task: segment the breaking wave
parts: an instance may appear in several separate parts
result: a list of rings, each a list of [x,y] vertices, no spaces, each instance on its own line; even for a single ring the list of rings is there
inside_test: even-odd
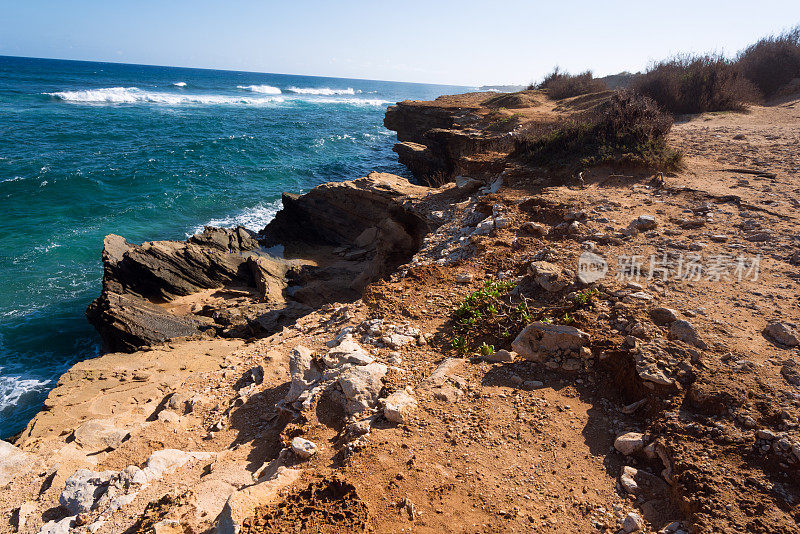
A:
[[[288,91],[298,94],[311,95],[334,96],[337,95],[354,95],[362,92],[359,90],[354,90],[353,88],[341,89],[333,89],[325,87],[323,88],[300,88],[292,86],[287,88]]]
[[[240,85],[236,88],[249,91],[256,93],[265,94],[280,94],[283,92],[279,88],[267,85],[248,85],[244,86]]]
[[[173,83],[174,86],[179,87],[186,87],[188,83],[180,81],[182,82],[179,82]]]
[[[238,226],[242,226],[252,231],[257,232],[263,230],[268,223],[273,220],[278,211],[281,209],[282,203],[280,199],[272,202],[262,203],[233,215],[218,219],[212,219],[205,224],[192,229],[191,233],[187,233],[187,237],[202,232],[205,226],[212,226],[224,228],[233,228]]]
[[[49,380],[24,379],[18,376],[4,376],[0,375],[0,414],[9,409],[19,404],[21,399],[27,396],[39,393],[49,384]]]
[[[193,104],[206,104],[227,105],[240,104],[261,105],[276,102],[282,102],[283,98],[275,97],[256,97],[230,96],[214,94],[177,94],[144,90],[134,87],[113,87],[98,89],[54,92],[46,94],[64,101],[78,103],[121,104],[151,103],[172,105]]]

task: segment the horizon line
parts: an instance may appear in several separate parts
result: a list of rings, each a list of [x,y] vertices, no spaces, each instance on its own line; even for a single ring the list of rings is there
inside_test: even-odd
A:
[[[479,88],[484,86],[491,87],[492,85],[485,84],[481,85],[469,85],[419,82],[392,80],[386,80],[366,78],[356,78],[305,74],[253,71],[245,70],[223,69],[207,67],[193,67],[173,65],[161,65],[142,63],[135,63],[108,61],[81,59],[71,59],[51,57],[23,56],[11,55],[0,53],[0,58],[7,58],[58,61],[85,63],[91,63],[148,67],[181,69],[253,74],[260,74],[284,76],[297,76],[330,79],[395,83],[399,83],[417,85],[428,85],[448,87],[473,88]],[[493,85],[518,85],[516,84],[502,84],[498,83]]]

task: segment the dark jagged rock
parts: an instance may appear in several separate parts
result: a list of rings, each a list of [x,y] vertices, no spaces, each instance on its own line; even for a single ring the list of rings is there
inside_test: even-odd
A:
[[[141,245],[132,245],[120,236],[112,234],[105,238],[103,255],[104,271],[103,284],[104,290],[120,293],[132,293],[145,298],[168,301],[176,297],[188,295],[203,289],[209,289],[236,282],[251,286],[252,272],[245,264],[247,258],[241,253],[259,248],[259,244],[245,228],[229,229],[208,228],[184,242],[172,241],[161,241],[147,242]]]
[[[238,326],[253,336],[257,317],[269,314],[276,306],[285,304],[282,293],[286,285],[285,277],[288,267],[282,260],[256,256],[260,246],[253,233],[243,228],[227,229],[207,227],[203,232],[183,241],[159,241],[133,245],[120,236],[112,234],[105,237],[102,257],[104,266],[103,287],[101,294],[87,309],[87,317],[99,332],[106,351],[129,351],[181,337],[193,336],[203,332],[223,332]],[[177,298],[208,289],[222,288],[229,285],[255,288],[261,297],[258,311],[247,317],[241,315],[241,324],[235,326],[233,320],[218,324],[211,316],[212,311],[197,313],[175,313],[163,305]]]
[[[178,316],[147,300],[132,294],[119,294],[106,291],[101,297],[92,302],[87,310],[87,316],[90,322],[98,331],[103,340],[104,350],[111,352],[132,352],[143,346],[155,345],[177,338],[194,336],[211,327],[210,320],[204,321],[192,316]]]
[[[356,269],[359,273],[349,284],[352,289],[360,292],[366,284],[389,273],[396,267],[409,260],[418,249],[429,228],[425,218],[406,205],[405,200],[425,193],[428,189],[411,184],[404,178],[389,174],[373,172],[366,177],[351,181],[323,184],[301,196],[289,194],[283,195],[283,208],[262,232],[268,245],[296,243],[354,247],[349,259],[362,261],[366,264]]]

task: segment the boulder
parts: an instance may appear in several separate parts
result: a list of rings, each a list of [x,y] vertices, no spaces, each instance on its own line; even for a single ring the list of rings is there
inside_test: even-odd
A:
[[[530,263],[529,270],[530,274],[534,277],[535,282],[546,291],[551,292],[556,292],[565,288],[570,282],[563,273],[562,269],[558,266],[552,263],[544,261],[535,261]]]
[[[296,401],[304,391],[310,387],[321,378],[322,373],[314,359],[313,353],[309,348],[299,345],[291,350],[289,357],[289,368],[291,379],[291,383],[289,391],[285,397],[285,402],[290,403]]]
[[[796,326],[785,322],[771,322],[763,330],[764,335],[773,341],[781,345],[789,347],[794,347],[800,345],[800,339]]]
[[[417,408],[417,401],[410,391],[406,390],[401,390],[393,393],[384,400],[384,407],[383,412],[386,419],[392,422],[400,424],[408,423],[410,414]]]
[[[148,481],[156,480],[160,478],[165,474],[170,473],[181,467],[192,460],[201,459],[209,459],[213,457],[213,453],[203,452],[186,452],[175,449],[163,449],[154,452],[147,458],[143,472]]]
[[[253,276],[255,286],[259,294],[264,301],[275,303],[284,303],[285,299],[283,293],[287,286],[286,277],[288,269],[288,265],[285,261],[270,257],[262,256],[250,256],[248,259],[248,264]]]
[[[512,349],[522,357],[529,360],[540,361],[542,352],[549,353],[560,351],[579,351],[581,347],[588,345],[589,339],[588,334],[574,327],[563,325],[558,325],[540,322],[534,322],[527,326],[512,343]]]
[[[375,361],[352,337],[352,335],[346,335],[340,340],[339,344],[329,350],[323,359],[327,368],[335,368],[347,363],[358,365],[366,365]]]
[[[497,363],[509,363],[515,361],[516,353],[508,351],[504,349],[502,349],[488,355],[481,356],[481,359],[488,362]]]
[[[108,486],[112,476],[117,474],[113,471],[96,472],[85,469],[80,469],[68,478],[65,483],[65,487],[59,498],[59,503],[73,515],[84,513],[91,511],[94,506],[96,501],[104,494]]]
[[[367,365],[355,366],[346,370],[339,376],[338,381],[346,399],[345,409],[350,414],[355,414],[374,407],[383,386],[382,379],[387,371],[387,367],[383,364],[375,362]]]

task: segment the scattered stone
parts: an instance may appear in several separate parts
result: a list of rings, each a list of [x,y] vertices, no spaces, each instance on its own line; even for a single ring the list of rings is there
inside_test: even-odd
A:
[[[180,420],[180,416],[176,412],[166,409],[159,412],[157,417],[159,421],[166,423],[172,424],[176,423]]]
[[[560,267],[552,263],[544,261],[535,261],[530,264],[529,269],[530,274],[534,277],[535,282],[546,291],[551,292],[556,292],[565,288],[570,282],[567,278]]]
[[[69,516],[58,521],[52,520],[44,525],[39,532],[39,534],[68,534],[75,525],[75,516]]]
[[[470,273],[461,273],[456,276],[456,282],[462,284],[467,284],[472,282],[474,278],[474,276]]]
[[[656,307],[649,310],[649,314],[654,323],[658,325],[668,325],[677,320],[678,320],[678,312],[674,309],[663,307]]]
[[[358,365],[366,365],[371,363],[375,360],[353,339],[351,335],[346,335],[337,346],[329,350],[323,359],[327,368],[334,368],[339,367],[346,363]]]
[[[715,234],[710,236],[710,239],[715,242],[719,243],[723,243],[728,241],[729,240],[729,236],[722,234]]]
[[[645,445],[644,436],[642,433],[634,432],[629,432],[616,438],[614,445],[615,449],[626,456],[632,455],[642,451]]]
[[[13,523],[17,532],[25,531],[25,527],[28,519],[37,511],[37,506],[35,502],[31,501],[26,501],[19,506],[14,517]]]
[[[766,337],[781,345],[789,347],[794,347],[800,345],[800,338],[796,329],[796,326],[785,322],[772,322],[764,328],[763,333]]]
[[[504,349],[501,349],[489,355],[484,355],[479,358],[485,361],[495,363],[501,362],[505,363],[514,361],[516,356],[515,352],[511,352]]]
[[[549,232],[548,227],[542,224],[528,221],[522,224],[520,228],[522,232],[532,235],[540,236],[544,236]]]
[[[96,472],[85,469],[79,469],[66,480],[64,489],[60,495],[59,499],[59,503],[73,515],[91,511],[96,501],[103,495],[107,488],[112,476],[117,473],[113,471]]]
[[[629,512],[622,522],[622,527],[623,531],[627,533],[631,533],[640,531],[644,529],[644,522],[642,518],[638,514],[634,512]]]
[[[313,442],[300,437],[296,437],[291,440],[290,445],[293,452],[299,457],[303,459],[308,459],[315,455],[317,451],[317,446]]]
[[[447,358],[433,371],[431,375],[422,381],[422,386],[428,388],[434,388],[443,385],[449,376],[453,374],[465,364],[465,360],[460,358]]]
[[[385,399],[383,412],[386,419],[392,422],[400,424],[408,423],[410,414],[417,408],[417,401],[408,389],[394,392]]]
[[[512,343],[512,349],[523,358],[535,361],[542,361],[543,356],[540,352],[577,351],[582,347],[588,344],[589,338],[588,334],[574,327],[563,325],[557,325],[540,322],[534,322],[527,326]]]
[[[348,369],[341,374],[338,381],[347,400],[345,408],[349,414],[354,414],[371,408],[375,406],[379,393],[383,386],[382,379],[387,371],[386,365],[374,362],[367,365],[357,366]]]
[[[707,349],[707,344],[699,338],[698,334],[693,325],[689,322],[685,320],[676,320],[670,325],[669,338],[679,340],[702,349]]]

